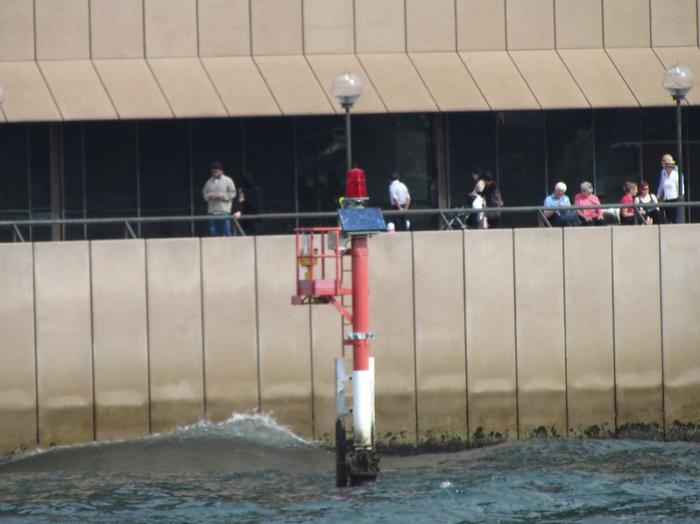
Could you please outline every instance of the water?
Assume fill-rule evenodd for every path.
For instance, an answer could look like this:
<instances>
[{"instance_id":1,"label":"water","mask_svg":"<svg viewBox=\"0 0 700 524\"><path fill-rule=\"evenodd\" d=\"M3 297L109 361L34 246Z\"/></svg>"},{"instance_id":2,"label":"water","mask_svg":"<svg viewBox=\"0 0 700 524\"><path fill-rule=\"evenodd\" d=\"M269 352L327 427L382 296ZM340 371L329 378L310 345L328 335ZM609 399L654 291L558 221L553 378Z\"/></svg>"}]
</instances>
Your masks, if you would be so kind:
<instances>
[{"instance_id":1,"label":"water","mask_svg":"<svg viewBox=\"0 0 700 524\"><path fill-rule=\"evenodd\" d=\"M223 424L202 423L170 433L131 441L73 446L37 452L0 465L0 523L88 522L92 523L289 522L604 522L700 522L700 448L697 444L619 441L571 440L533 440L456 453L382 458L382 472L377 482L357 488L335 488L334 454L301 439L266 416L238 414Z\"/></svg>"}]
</instances>

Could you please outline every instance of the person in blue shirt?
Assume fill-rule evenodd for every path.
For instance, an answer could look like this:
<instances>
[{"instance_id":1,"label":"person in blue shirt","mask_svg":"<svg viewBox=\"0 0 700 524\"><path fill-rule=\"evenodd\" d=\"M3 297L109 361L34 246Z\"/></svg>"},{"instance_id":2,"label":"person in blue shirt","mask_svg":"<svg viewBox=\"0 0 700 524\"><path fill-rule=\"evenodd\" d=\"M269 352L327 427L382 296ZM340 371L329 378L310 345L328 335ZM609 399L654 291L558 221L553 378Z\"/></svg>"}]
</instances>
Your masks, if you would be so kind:
<instances>
[{"instance_id":1,"label":"person in blue shirt","mask_svg":"<svg viewBox=\"0 0 700 524\"><path fill-rule=\"evenodd\" d=\"M565 207L571 207L570 198L566 195L567 185L563 182L559 182L555 185L554 192L546 197L544 203L544 207L548 208ZM576 213L572 211L558 210L545 210L544 213L552 226L559 227L576 224Z\"/></svg>"}]
</instances>

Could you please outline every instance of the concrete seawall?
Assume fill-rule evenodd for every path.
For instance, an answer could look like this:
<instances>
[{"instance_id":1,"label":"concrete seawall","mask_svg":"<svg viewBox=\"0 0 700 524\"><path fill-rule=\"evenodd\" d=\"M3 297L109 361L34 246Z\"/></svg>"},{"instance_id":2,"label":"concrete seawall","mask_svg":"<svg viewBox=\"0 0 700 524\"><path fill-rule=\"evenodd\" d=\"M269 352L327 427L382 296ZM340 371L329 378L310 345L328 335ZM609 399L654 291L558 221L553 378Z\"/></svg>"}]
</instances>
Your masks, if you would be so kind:
<instances>
[{"instance_id":1,"label":"concrete seawall","mask_svg":"<svg viewBox=\"0 0 700 524\"><path fill-rule=\"evenodd\" d=\"M372 346L376 361L376 424L381 445L465 446L536 435L567 436L633 436L700 440L700 225L672 226L431 232L374 236L370 243L371 325L377 337ZM334 424L333 359L341 353L341 317L329 306L290 306L294 286L294 238L288 235L256 238L134 240L0 245L0 341L0 451L139 436L206 419L223 420L236 411L263 410L305 437L330 441Z\"/></svg>"}]
</instances>

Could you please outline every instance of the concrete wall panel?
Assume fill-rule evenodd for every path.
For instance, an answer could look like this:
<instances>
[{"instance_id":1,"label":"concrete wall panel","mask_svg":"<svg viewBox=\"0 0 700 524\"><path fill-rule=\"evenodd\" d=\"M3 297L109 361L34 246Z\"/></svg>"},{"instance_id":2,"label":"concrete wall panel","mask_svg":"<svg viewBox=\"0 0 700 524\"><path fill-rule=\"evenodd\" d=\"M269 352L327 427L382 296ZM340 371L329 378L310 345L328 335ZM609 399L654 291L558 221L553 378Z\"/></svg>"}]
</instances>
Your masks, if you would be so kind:
<instances>
[{"instance_id":1,"label":"concrete wall panel","mask_svg":"<svg viewBox=\"0 0 700 524\"><path fill-rule=\"evenodd\" d=\"M227 116L226 110L201 61L196 58L173 58L169 59L150 59L149 63L159 85L168 101L169 105L177 118L212 116Z\"/></svg>"},{"instance_id":2,"label":"concrete wall panel","mask_svg":"<svg viewBox=\"0 0 700 524\"><path fill-rule=\"evenodd\" d=\"M0 5L0 60L31 60L35 59L34 38L34 5L33 0L4 0Z\"/></svg>"},{"instance_id":3,"label":"concrete wall panel","mask_svg":"<svg viewBox=\"0 0 700 524\"><path fill-rule=\"evenodd\" d=\"M603 21L601 0L555 0L556 46L560 48L597 48L603 46Z\"/></svg>"},{"instance_id":4,"label":"concrete wall panel","mask_svg":"<svg viewBox=\"0 0 700 524\"><path fill-rule=\"evenodd\" d=\"M36 34L36 59L41 60L89 59L90 55L90 27L88 0L35 0Z\"/></svg>"},{"instance_id":5,"label":"concrete wall panel","mask_svg":"<svg viewBox=\"0 0 700 524\"><path fill-rule=\"evenodd\" d=\"M354 7L353 0L304 0L303 7L304 53L309 55L318 54L347 54L354 53L355 49L354 18Z\"/></svg>"},{"instance_id":6,"label":"concrete wall panel","mask_svg":"<svg viewBox=\"0 0 700 524\"><path fill-rule=\"evenodd\" d=\"M540 109L540 106L514 64L509 54L503 51L482 51L478 52L465 52L459 53L492 110Z\"/></svg>"},{"instance_id":7,"label":"concrete wall panel","mask_svg":"<svg viewBox=\"0 0 700 524\"><path fill-rule=\"evenodd\" d=\"M254 305L256 300L255 285L255 239L251 237L237 237L233 239L207 238L201 240L202 260L202 284L206 414L208 419L217 421L226 420L235 412L243 412L257 409L259 405L257 368L257 320Z\"/></svg>"},{"instance_id":8,"label":"concrete wall panel","mask_svg":"<svg viewBox=\"0 0 700 524\"><path fill-rule=\"evenodd\" d=\"M90 0L91 32L91 53L93 58L142 58L144 54L144 39L143 0Z\"/></svg>"},{"instance_id":9,"label":"concrete wall panel","mask_svg":"<svg viewBox=\"0 0 700 524\"><path fill-rule=\"evenodd\" d=\"M281 424L289 426L297 433L311 438L313 430L311 395L311 356L309 351L310 335L310 315L309 306L291 306L291 298L295 291L295 251L294 236L258 236L256 242L259 342L259 374L261 397L261 410L272 415Z\"/></svg>"},{"instance_id":10,"label":"concrete wall panel","mask_svg":"<svg viewBox=\"0 0 700 524\"><path fill-rule=\"evenodd\" d=\"M362 64L381 98L389 111L397 112L436 111L436 105L408 56L404 54L375 54L363 55L359 57Z\"/></svg>"},{"instance_id":11,"label":"concrete wall panel","mask_svg":"<svg viewBox=\"0 0 700 524\"><path fill-rule=\"evenodd\" d=\"M514 230L517 357L519 421L519 433L522 438L536 435L567 436L566 403L564 306L562 229L522 229Z\"/></svg>"},{"instance_id":12,"label":"concrete wall panel","mask_svg":"<svg viewBox=\"0 0 700 524\"><path fill-rule=\"evenodd\" d=\"M490 50L497 51L506 49L506 31L505 2L495 2L491 0L456 0L457 36L457 43L459 51L483 51Z\"/></svg>"},{"instance_id":13,"label":"concrete wall panel","mask_svg":"<svg viewBox=\"0 0 700 524\"><path fill-rule=\"evenodd\" d=\"M662 361L660 307L659 233L658 227L614 227L613 232L613 263L616 383L617 395L617 431L620 436L642 436L651 438L663 436L662 397Z\"/></svg>"},{"instance_id":14,"label":"concrete wall panel","mask_svg":"<svg viewBox=\"0 0 700 524\"><path fill-rule=\"evenodd\" d=\"M250 20L250 9L248 0L199 0L197 5L198 11L198 26L199 52L200 56L244 56L250 54L251 43Z\"/></svg>"},{"instance_id":15,"label":"concrete wall panel","mask_svg":"<svg viewBox=\"0 0 700 524\"><path fill-rule=\"evenodd\" d=\"M13 61L11 62L0 62L0 76L5 94L5 100L2 105L2 111L6 114L8 121L44 121L61 120L61 115L56 106L46 83L35 61Z\"/></svg>"},{"instance_id":16,"label":"concrete wall panel","mask_svg":"<svg viewBox=\"0 0 700 524\"><path fill-rule=\"evenodd\" d=\"M375 357L375 398L377 440L382 443L398 445L416 443L416 399L414 329L413 310L412 241L411 234L398 233L393 235L381 235L372 237L369 243L370 328L377 336L372 345L372 353Z\"/></svg>"},{"instance_id":17,"label":"concrete wall panel","mask_svg":"<svg viewBox=\"0 0 700 524\"><path fill-rule=\"evenodd\" d=\"M94 437L93 414L93 383L89 244L85 242L64 242L60 243L38 243L34 245L35 295L39 444L43 447L60 444L91 441Z\"/></svg>"},{"instance_id":18,"label":"concrete wall panel","mask_svg":"<svg viewBox=\"0 0 700 524\"><path fill-rule=\"evenodd\" d=\"M464 313L464 284L462 231L413 233L414 248L416 379L418 442L435 445L453 443L458 445L466 443L468 438L467 424ZM434 256L439 251L440 257Z\"/></svg>"},{"instance_id":19,"label":"concrete wall panel","mask_svg":"<svg viewBox=\"0 0 700 524\"><path fill-rule=\"evenodd\" d=\"M154 58L164 58L195 57L198 53L197 17L197 0L144 0L146 56Z\"/></svg>"},{"instance_id":20,"label":"concrete wall panel","mask_svg":"<svg viewBox=\"0 0 700 524\"><path fill-rule=\"evenodd\" d=\"M303 53L302 13L301 0L256 0L251 3L252 35L252 50L254 55L297 55Z\"/></svg>"},{"instance_id":21,"label":"concrete wall panel","mask_svg":"<svg viewBox=\"0 0 700 524\"><path fill-rule=\"evenodd\" d=\"M567 388L569 427L569 436L615 436L615 393L613 332L611 236L611 228L572 228L564 230L565 315L567 359Z\"/></svg>"},{"instance_id":22,"label":"concrete wall panel","mask_svg":"<svg viewBox=\"0 0 700 524\"><path fill-rule=\"evenodd\" d=\"M475 445L518 438L517 415L515 324L513 249L513 230L493 230L488 232L468 231L465 235L465 259L468 419L471 443Z\"/></svg>"},{"instance_id":23,"label":"concrete wall panel","mask_svg":"<svg viewBox=\"0 0 700 524\"><path fill-rule=\"evenodd\" d=\"M509 50L528 49L553 49L555 44L554 33L554 5L553 0L506 0L507 46Z\"/></svg>"},{"instance_id":24,"label":"concrete wall panel","mask_svg":"<svg viewBox=\"0 0 700 524\"><path fill-rule=\"evenodd\" d=\"M356 53L398 53L406 51L405 17L404 6L404 0L355 0L355 21Z\"/></svg>"},{"instance_id":25,"label":"concrete wall panel","mask_svg":"<svg viewBox=\"0 0 700 524\"><path fill-rule=\"evenodd\" d=\"M307 61L303 56L267 56L263 57L256 57L256 62L271 91L284 115L334 114L334 110L329 100L325 94Z\"/></svg>"},{"instance_id":26,"label":"concrete wall panel","mask_svg":"<svg viewBox=\"0 0 700 524\"><path fill-rule=\"evenodd\" d=\"M552 50L534 50L532 51L511 51L509 54L543 109L577 108L588 107L588 102L557 53Z\"/></svg>"},{"instance_id":27,"label":"concrete wall panel","mask_svg":"<svg viewBox=\"0 0 700 524\"><path fill-rule=\"evenodd\" d=\"M422 0L406 0L406 16L407 48L409 52L456 51L456 16L454 0L433 0L429 2Z\"/></svg>"},{"instance_id":28,"label":"concrete wall panel","mask_svg":"<svg viewBox=\"0 0 700 524\"><path fill-rule=\"evenodd\" d=\"M0 247L0 296L4 297L0 303L0 338L3 342L2 357L0 363L0 452L21 449L30 449L37 445L35 358L33 259L32 246L28 244L5 244Z\"/></svg>"},{"instance_id":29,"label":"concrete wall panel","mask_svg":"<svg viewBox=\"0 0 700 524\"><path fill-rule=\"evenodd\" d=\"M694 46L698 45L697 20L697 9L696 0L651 0L651 38L653 47L671 47Z\"/></svg>"},{"instance_id":30,"label":"concrete wall panel","mask_svg":"<svg viewBox=\"0 0 700 524\"><path fill-rule=\"evenodd\" d=\"M91 242L91 280L93 299L93 334L96 440L103 440L132 438L149 433L148 327L147 323L145 243L139 239Z\"/></svg>"},{"instance_id":31,"label":"concrete wall panel","mask_svg":"<svg viewBox=\"0 0 700 524\"><path fill-rule=\"evenodd\" d=\"M151 422L152 431L158 432L197 422L204 415L201 280L199 239L158 239L146 241L150 368Z\"/></svg>"},{"instance_id":32,"label":"concrete wall panel","mask_svg":"<svg viewBox=\"0 0 700 524\"><path fill-rule=\"evenodd\" d=\"M647 47L651 46L650 15L650 7L649 0L603 0L603 17L604 43L605 47Z\"/></svg>"},{"instance_id":33,"label":"concrete wall panel","mask_svg":"<svg viewBox=\"0 0 700 524\"><path fill-rule=\"evenodd\" d=\"M633 93L642 106L651 107L667 106L675 103L665 90L659 88L660 82L651 82L650 79L662 77L664 69L659 58L651 48L618 48L616 49L606 49L607 53Z\"/></svg>"},{"instance_id":34,"label":"concrete wall panel","mask_svg":"<svg viewBox=\"0 0 700 524\"><path fill-rule=\"evenodd\" d=\"M112 101L120 118L125 119L150 118L166 118L174 116L163 93L146 61L142 59L111 59L107 60L96 60L92 62L98 73L100 78Z\"/></svg>"},{"instance_id":35,"label":"concrete wall panel","mask_svg":"<svg viewBox=\"0 0 700 524\"><path fill-rule=\"evenodd\" d=\"M637 107L639 104L610 58L603 49L571 49L558 51L569 71L586 97L592 107Z\"/></svg>"},{"instance_id":36,"label":"concrete wall panel","mask_svg":"<svg viewBox=\"0 0 700 524\"><path fill-rule=\"evenodd\" d=\"M665 396L666 438L700 440L700 360L697 355L700 344L700 324L697 320L700 309L700 275L697 270L697 262L700 258L700 225L695 224L679 226L665 226L661 228L661 272L663 327L663 361Z\"/></svg>"},{"instance_id":37,"label":"concrete wall panel","mask_svg":"<svg viewBox=\"0 0 700 524\"><path fill-rule=\"evenodd\" d=\"M63 120L106 120L116 118L117 114L103 86L92 62L88 60L63 61L53 60L38 63L41 70L61 113Z\"/></svg>"},{"instance_id":38,"label":"concrete wall panel","mask_svg":"<svg viewBox=\"0 0 700 524\"><path fill-rule=\"evenodd\" d=\"M279 115L281 112L252 57L212 57L201 59L211 81L214 85L230 116Z\"/></svg>"},{"instance_id":39,"label":"concrete wall panel","mask_svg":"<svg viewBox=\"0 0 700 524\"><path fill-rule=\"evenodd\" d=\"M458 54L451 52L435 53L412 53L410 57L413 64L441 111L488 110L488 105L464 65Z\"/></svg>"}]
</instances>

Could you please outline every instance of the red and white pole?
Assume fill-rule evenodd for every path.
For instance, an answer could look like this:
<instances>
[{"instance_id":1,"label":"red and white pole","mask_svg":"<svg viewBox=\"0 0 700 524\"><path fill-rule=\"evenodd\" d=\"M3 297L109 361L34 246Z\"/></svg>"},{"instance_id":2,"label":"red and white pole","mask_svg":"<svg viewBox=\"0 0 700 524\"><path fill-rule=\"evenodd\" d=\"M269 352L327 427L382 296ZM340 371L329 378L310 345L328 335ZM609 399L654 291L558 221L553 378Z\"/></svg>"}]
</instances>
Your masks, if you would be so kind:
<instances>
[{"instance_id":1,"label":"red and white pole","mask_svg":"<svg viewBox=\"0 0 700 524\"><path fill-rule=\"evenodd\" d=\"M368 238L365 234L352 237L351 249L352 267L353 340L353 440L356 448L371 448L373 444L374 400L374 387L373 374L370 368L370 353L369 306Z\"/></svg>"}]
</instances>

